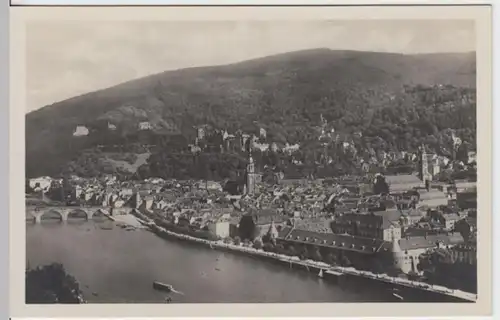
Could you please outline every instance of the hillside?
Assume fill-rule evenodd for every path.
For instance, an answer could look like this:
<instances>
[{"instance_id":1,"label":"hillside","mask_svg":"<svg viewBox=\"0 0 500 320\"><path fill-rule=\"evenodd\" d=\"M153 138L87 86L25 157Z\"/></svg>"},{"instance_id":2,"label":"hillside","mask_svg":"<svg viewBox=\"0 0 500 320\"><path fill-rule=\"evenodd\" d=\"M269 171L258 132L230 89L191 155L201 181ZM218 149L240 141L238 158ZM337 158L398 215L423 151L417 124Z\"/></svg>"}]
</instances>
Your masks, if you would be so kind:
<instances>
[{"instance_id":1,"label":"hillside","mask_svg":"<svg viewBox=\"0 0 500 320\"><path fill-rule=\"evenodd\" d=\"M241 129L247 132L256 130L256 123L267 130L269 139L280 142L301 143L311 132L303 132L317 125L321 115L336 126L337 131L353 131L346 118L361 117L363 122L358 129L368 129L377 110L393 106L415 108L416 103L422 103L422 97L415 97L414 89L442 85L451 86L455 100L472 91L475 99L475 53L410 55L318 49L288 53L224 66L194 68L165 72L59 102L27 114L26 119L26 164L28 177L60 174L70 161L76 160L84 150L93 152L97 147L118 149L122 153L142 154L153 151L140 145L178 150L179 145L186 145L195 138L194 125L209 124L217 128L233 131ZM73 133L78 125L89 128L89 135L74 137ZM137 132L138 123L148 121L153 130ZM468 120L470 129L475 132L475 114ZM444 104L451 99L439 96L437 103ZM109 130L108 124L113 125L117 130ZM439 132L448 125L440 124Z\"/></svg>"}]
</instances>

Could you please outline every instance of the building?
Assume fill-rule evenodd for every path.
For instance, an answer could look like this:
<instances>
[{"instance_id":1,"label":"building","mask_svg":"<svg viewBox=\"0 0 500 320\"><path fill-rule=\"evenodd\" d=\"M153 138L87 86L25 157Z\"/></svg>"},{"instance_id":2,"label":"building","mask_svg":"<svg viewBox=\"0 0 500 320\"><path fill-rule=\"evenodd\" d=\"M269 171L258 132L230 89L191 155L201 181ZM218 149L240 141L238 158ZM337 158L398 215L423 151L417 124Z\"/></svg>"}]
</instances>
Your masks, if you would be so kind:
<instances>
[{"instance_id":1,"label":"building","mask_svg":"<svg viewBox=\"0 0 500 320\"><path fill-rule=\"evenodd\" d=\"M211 181L206 181L205 184L205 188L208 190L210 190L222 192L223 191L223 187L222 186L219 182Z\"/></svg>"},{"instance_id":2,"label":"building","mask_svg":"<svg viewBox=\"0 0 500 320\"><path fill-rule=\"evenodd\" d=\"M404 192L417 188L421 188L423 184L421 180L417 176L409 174L402 174L400 175L386 175L385 178L386 183L389 185L389 189L391 193L395 193Z\"/></svg>"},{"instance_id":3,"label":"building","mask_svg":"<svg viewBox=\"0 0 500 320\"><path fill-rule=\"evenodd\" d=\"M441 228L446 231L450 231L455 229L455 224L466 217L465 213L454 212L449 210L446 211L433 209L428 211L429 218L434 221L438 223Z\"/></svg>"},{"instance_id":4,"label":"building","mask_svg":"<svg viewBox=\"0 0 500 320\"><path fill-rule=\"evenodd\" d=\"M462 216L457 213L444 213L446 214L442 214L440 218L440 222L445 230L449 231L454 230L456 223L464 218L464 216Z\"/></svg>"},{"instance_id":5,"label":"building","mask_svg":"<svg viewBox=\"0 0 500 320\"><path fill-rule=\"evenodd\" d=\"M431 173L434 180L440 174L441 170L441 162L439 158L437 156L433 155L431 163L432 167L431 166L432 170Z\"/></svg>"},{"instance_id":6,"label":"building","mask_svg":"<svg viewBox=\"0 0 500 320\"><path fill-rule=\"evenodd\" d=\"M226 137L225 135L224 143L226 152L234 152L238 149L239 145L239 144L235 135L229 134Z\"/></svg>"},{"instance_id":7,"label":"building","mask_svg":"<svg viewBox=\"0 0 500 320\"><path fill-rule=\"evenodd\" d=\"M131 206L132 208L139 209L143 203L146 197L147 197L151 194L148 190L141 190L134 193L130 198L127 204ZM110 199L109 198L110 196L109 191L105 196L105 202L109 204ZM148 207L151 208L151 206ZM151 204L152 206L152 201Z\"/></svg>"},{"instance_id":8,"label":"building","mask_svg":"<svg viewBox=\"0 0 500 320\"><path fill-rule=\"evenodd\" d=\"M276 242L280 244L289 252L294 252L294 255L299 255L318 250L324 262L331 263L330 259L343 266L352 266L357 269L364 270L377 269L381 272L387 268L383 266L392 265L391 242L381 240L342 234L324 233L298 229L289 227L285 227L281 231Z\"/></svg>"},{"instance_id":9,"label":"building","mask_svg":"<svg viewBox=\"0 0 500 320\"><path fill-rule=\"evenodd\" d=\"M432 181L433 177L431 171L432 170L429 165L430 161L429 160L433 157L430 157L427 153L424 145L422 145L419 151L419 179L423 181L426 186Z\"/></svg>"},{"instance_id":10,"label":"building","mask_svg":"<svg viewBox=\"0 0 500 320\"><path fill-rule=\"evenodd\" d=\"M107 125L109 130L113 131L117 129L116 125L113 124L108 122L108 123Z\"/></svg>"},{"instance_id":11,"label":"building","mask_svg":"<svg viewBox=\"0 0 500 320\"><path fill-rule=\"evenodd\" d=\"M255 192L256 179L255 166L252 156L250 154L249 159L249 160L246 171L246 193L249 194L254 194Z\"/></svg>"},{"instance_id":12,"label":"building","mask_svg":"<svg viewBox=\"0 0 500 320\"><path fill-rule=\"evenodd\" d=\"M152 128L151 124L149 122L145 121L146 122L140 122L138 125L138 129L141 130L151 130Z\"/></svg>"},{"instance_id":13,"label":"building","mask_svg":"<svg viewBox=\"0 0 500 320\"><path fill-rule=\"evenodd\" d=\"M422 220L426 215L426 212L423 211L418 209L412 208L409 209L400 211L402 215L400 222L405 229L416 224Z\"/></svg>"},{"instance_id":14,"label":"building","mask_svg":"<svg viewBox=\"0 0 500 320\"><path fill-rule=\"evenodd\" d=\"M398 240L394 234L392 236L391 247L391 251L394 265L397 270L401 270L402 272L406 273L413 269L416 269L414 259L408 259L405 255L399 243L399 238Z\"/></svg>"},{"instance_id":15,"label":"building","mask_svg":"<svg viewBox=\"0 0 500 320\"><path fill-rule=\"evenodd\" d=\"M268 237L270 241L275 242L279 237L279 231L283 228L281 227L277 228L273 220L270 225L266 234Z\"/></svg>"},{"instance_id":16,"label":"building","mask_svg":"<svg viewBox=\"0 0 500 320\"><path fill-rule=\"evenodd\" d=\"M445 206L449 204L449 199L445 192L438 190L440 189L431 188L427 191L421 191L420 194L420 200L418 204L419 207L425 206L430 208L442 206Z\"/></svg>"},{"instance_id":17,"label":"building","mask_svg":"<svg viewBox=\"0 0 500 320\"><path fill-rule=\"evenodd\" d=\"M391 241L393 237L401 238L402 233L400 219L401 221L402 213L398 210L388 210L386 211L382 211L366 213L348 213L337 217L332 221L331 226L333 233L338 234L347 234L353 236L357 236L371 238L386 241Z\"/></svg>"},{"instance_id":18,"label":"building","mask_svg":"<svg viewBox=\"0 0 500 320\"><path fill-rule=\"evenodd\" d=\"M352 266L358 269L382 272L397 270L404 273L419 273L418 264L422 254L436 248L445 248L452 249L457 245L464 244L463 237L458 233L450 233L400 238L395 227L388 235L389 241L345 234L322 233L289 227L285 227L279 233L278 241L289 253L293 252L293 255L305 255L309 252L317 250L325 263L331 263L327 258L330 254L339 265Z\"/></svg>"},{"instance_id":19,"label":"building","mask_svg":"<svg viewBox=\"0 0 500 320\"><path fill-rule=\"evenodd\" d=\"M465 243L457 245L451 248L450 252L452 256L453 261L467 264L475 266L477 265L477 241L470 241Z\"/></svg>"},{"instance_id":20,"label":"building","mask_svg":"<svg viewBox=\"0 0 500 320\"><path fill-rule=\"evenodd\" d=\"M223 239L229 237L231 234L231 227L230 229L231 220L229 216L225 214L220 215L214 219L209 221L206 225L209 231L216 236Z\"/></svg>"},{"instance_id":21,"label":"building","mask_svg":"<svg viewBox=\"0 0 500 320\"><path fill-rule=\"evenodd\" d=\"M48 191L50 188L52 184L53 179L52 178L47 176L37 178L33 178L29 180L29 184L30 188L37 192L40 190Z\"/></svg>"},{"instance_id":22,"label":"building","mask_svg":"<svg viewBox=\"0 0 500 320\"><path fill-rule=\"evenodd\" d=\"M143 197L141 203L137 209L141 212L149 211L153 209L154 199L154 197L150 195L146 195L148 196Z\"/></svg>"},{"instance_id":23,"label":"building","mask_svg":"<svg viewBox=\"0 0 500 320\"><path fill-rule=\"evenodd\" d=\"M71 200L75 201L81 198L83 190L83 188L79 185L74 185L72 191Z\"/></svg>"},{"instance_id":24,"label":"building","mask_svg":"<svg viewBox=\"0 0 500 320\"><path fill-rule=\"evenodd\" d=\"M77 126L75 129L74 133L73 131L73 136L77 137L80 136L87 136L89 133L89 131L87 127L83 126Z\"/></svg>"},{"instance_id":25,"label":"building","mask_svg":"<svg viewBox=\"0 0 500 320\"><path fill-rule=\"evenodd\" d=\"M393 237L392 244L392 250L395 266L403 272L407 274L411 272L416 273L421 273L417 268L421 255L431 249L443 247L447 248L451 248L456 245L463 244L464 240L460 233L448 233L442 234L425 235L421 236L407 236L397 240Z\"/></svg>"},{"instance_id":26,"label":"building","mask_svg":"<svg viewBox=\"0 0 500 320\"><path fill-rule=\"evenodd\" d=\"M473 181L463 180L456 179L454 182L454 188L455 188L457 193L463 192L466 191L472 192L476 191L477 186L477 182Z\"/></svg>"},{"instance_id":27,"label":"building","mask_svg":"<svg viewBox=\"0 0 500 320\"><path fill-rule=\"evenodd\" d=\"M278 214L278 212L274 209L261 209L252 213L252 217L255 228L255 232L254 234L255 238L264 236L268 232L270 227L273 226L279 230L285 226L288 219L288 217L283 215ZM243 216L240 221L243 220Z\"/></svg>"}]
</instances>

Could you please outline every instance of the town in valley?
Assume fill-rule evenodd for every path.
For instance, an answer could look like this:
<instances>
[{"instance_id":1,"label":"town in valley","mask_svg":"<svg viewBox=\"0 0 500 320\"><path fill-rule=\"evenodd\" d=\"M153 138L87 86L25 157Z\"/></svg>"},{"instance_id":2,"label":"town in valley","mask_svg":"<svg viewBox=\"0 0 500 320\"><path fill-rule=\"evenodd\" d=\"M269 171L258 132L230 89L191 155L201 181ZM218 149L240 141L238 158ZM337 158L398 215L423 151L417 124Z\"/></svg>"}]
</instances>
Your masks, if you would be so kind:
<instances>
[{"instance_id":1,"label":"town in valley","mask_svg":"<svg viewBox=\"0 0 500 320\"><path fill-rule=\"evenodd\" d=\"M64 22L33 22L27 29L27 84L25 189L26 245L26 303L215 303L478 302L478 258L477 166L476 47L474 20L367 20L306 22L187 22L174 29L175 22ZM201 42L198 29L211 35Z\"/></svg>"},{"instance_id":2,"label":"town in valley","mask_svg":"<svg viewBox=\"0 0 500 320\"><path fill-rule=\"evenodd\" d=\"M70 175L60 178L42 177L26 180L27 204L27 219L35 223L42 223L46 220L92 219L98 216L106 216L120 221L120 216L133 215L146 225L211 242L229 244L294 257L298 260L325 263L327 271L332 265L370 272L374 275L385 275L473 293L477 290L477 257L476 236L477 226L476 153L470 150L464 159L455 159L461 142L457 137L452 142L453 158L430 153L424 144L415 152L380 152L359 165L360 175L347 174L317 177L319 169L326 167L320 162L314 163L317 167L306 175L300 172L291 177L276 168L289 161L297 168L302 168L299 146L286 144L280 150L276 143L266 143L266 129L260 128L258 134L230 133L205 125L194 129L197 135L192 144L186 146L194 161L204 150L212 154L245 156L232 179L212 180L215 169L207 166L206 179L199 180L152 177L144 179L120 179L117 175L103 174L98 177L87 178ZM339 135L324 122L317 127L321 152L332 145L345 154L356 152L352 144L339 140ZM148 131L150 127L141 122L139 130ZM331 162L326 153L320 158ZM81 128L76 128L75 135Z\"/></svg>"}]
</instances>

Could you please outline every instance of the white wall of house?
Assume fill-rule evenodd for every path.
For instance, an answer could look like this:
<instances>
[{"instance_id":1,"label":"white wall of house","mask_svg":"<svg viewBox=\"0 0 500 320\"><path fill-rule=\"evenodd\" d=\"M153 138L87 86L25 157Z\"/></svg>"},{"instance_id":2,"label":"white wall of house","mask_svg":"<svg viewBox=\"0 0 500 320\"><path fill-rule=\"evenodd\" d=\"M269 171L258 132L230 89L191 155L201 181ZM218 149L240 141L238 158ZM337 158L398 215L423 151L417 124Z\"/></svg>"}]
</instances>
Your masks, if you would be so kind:
<instances>
[{"instance_id":1,"label":"white wall of house","mask_svg":"<svg viewBox=\"0 0 500 320\"><path fill-rule=\"evenodd\" d=\"M401 228L391 228L387 229L384 229L383 232L383 240L386 241L392 241L393 237L397 240L401 239L402 233L402 232Z\"/></svg>"},{"instance_id":2,"label":"white wall of house","mask_svg":"<svg viewBox=\"0 0 500 320\"><path fill-rule=\"evenodd\" d=\"M417 268L418 262L419 264L419 259L420 255L426 252L428 248L418 248L420 249L415 249L403 251L402 262L402 271L407 274L411 271L418 273L420 273Z\"/></svg>"},{"instance_id":3,"label":"white wall of house","mask_svg":"<svg viewBox=\"0 0 500 320\"><path fill-rule=\"evenodd\" d=\"M52 178L48 177L41 177L37 178L34 178L29 180L29 184L32 189L33 189L38 185L41 189L46 190L48 190L50 187L52 182Z\"/></svg>"},{"instance_id":4,"label":"white wall of house","mask_svg":"<svg viewBox=\"0 0 500 320\"><path fill-rule=\"evenodd\" d=\"M225 238L230 236L230 225L229 221L218 221L220 222L210 223L208 224L208 228L212 233L221 238Z\"/></svg>"}]
</instances>

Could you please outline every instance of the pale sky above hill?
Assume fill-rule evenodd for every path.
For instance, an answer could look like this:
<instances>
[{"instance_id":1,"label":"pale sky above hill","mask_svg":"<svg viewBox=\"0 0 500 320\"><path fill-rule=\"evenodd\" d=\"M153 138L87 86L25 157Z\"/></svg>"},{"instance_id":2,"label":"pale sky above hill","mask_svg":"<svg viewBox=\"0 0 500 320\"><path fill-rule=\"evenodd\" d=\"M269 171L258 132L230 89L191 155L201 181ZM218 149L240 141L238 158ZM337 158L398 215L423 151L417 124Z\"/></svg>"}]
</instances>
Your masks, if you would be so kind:
<instances>
[{"instance_id":1,"label":"pale sky above hill","mask_svg":"<svg viewBox=\"0 0 500 320\"><path fill-rule=\"evenodd\" d=\"M434 20L424 21L351 21L338 22L150 22L92 22L86 21L34 22L27 25L26 44L27 112L33 111L46 105L89 92L109 87L133 79L164 71L190 67L226 64L286 52L315 48L406 53L463 52L474 51L476 41L473 21Z\"/></svg>"}]
</instances>

